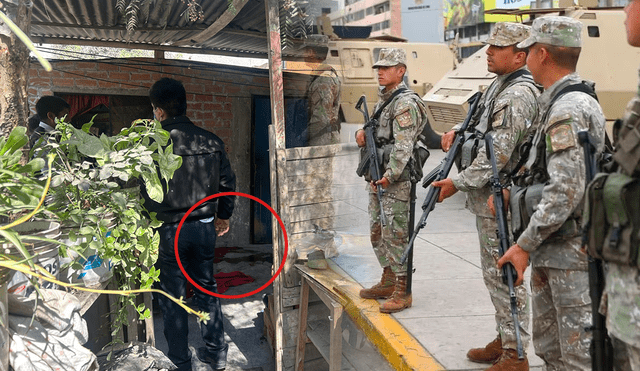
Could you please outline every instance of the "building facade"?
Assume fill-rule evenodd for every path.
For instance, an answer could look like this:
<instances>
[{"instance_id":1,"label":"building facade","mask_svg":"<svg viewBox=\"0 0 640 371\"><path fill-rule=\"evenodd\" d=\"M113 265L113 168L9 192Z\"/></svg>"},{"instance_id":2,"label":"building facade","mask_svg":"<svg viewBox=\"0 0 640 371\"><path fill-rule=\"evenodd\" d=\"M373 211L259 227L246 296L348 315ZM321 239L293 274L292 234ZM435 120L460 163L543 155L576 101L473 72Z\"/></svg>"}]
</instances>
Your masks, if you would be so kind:
<instances>
[{"instance_id":1,"label":"building facade","mask_svg":"<svg viewBox=\"0 0 640 371\"><path fill-rule=\"evenodd\" d=\"M403 38L402 21L401 0L344 0L344 5L338 12L333 12L329 15L333 24L337 25L352 26L372 26L370 37L389 36L399 38Z\"/></svg>"},{"instance_id":2,"label":"building facade","mask_svg":"<svg viewBox=\"0 0 640 371\"><path fill-rule=\"evenodd\" d=\"M406 39L410 42L418 42L439 43L444 42L443 0L402 0L401 4L402 18L402 37Z\"/></svg>"}]
</instances>

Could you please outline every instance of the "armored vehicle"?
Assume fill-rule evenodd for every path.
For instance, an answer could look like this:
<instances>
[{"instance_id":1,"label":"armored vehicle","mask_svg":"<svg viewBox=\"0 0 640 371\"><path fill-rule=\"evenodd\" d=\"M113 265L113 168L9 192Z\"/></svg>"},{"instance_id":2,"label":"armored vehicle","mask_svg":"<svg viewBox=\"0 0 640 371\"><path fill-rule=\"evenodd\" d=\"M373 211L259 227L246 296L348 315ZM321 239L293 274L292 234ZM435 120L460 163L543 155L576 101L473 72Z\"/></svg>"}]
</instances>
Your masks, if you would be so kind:
<instances>
[{"instance_id":1,"label":"armored vehicle","mask_svg":"<svg viewBox=\"0 0 640 371\"><path fill-rule=\"evenodd\" d=\"M583 45L577 69L582 78L593 81L607 121L622 117L626 104L637 91L637 80L628 77L636 75L640 58L640 50L627 44L623 22L625 18L622 8L595 8L569 7L571 8L489 11L495 14L508 14L538 16L548 13L576 18L584 24L582 39ZM476 92L488 86L496 75L486 71L486 53L487 45L462 62L454 69L446 74L423 98L428 108L429 119L433 129L440 132L445 132L465 118L468 106L465 102Z\"/></svg>"},{"instance_id":2,"label":"armored vehicle","mask_svg":"<svg viewBox=\"0 0 640 371\"><path fill-rule=\"evenodd\" d=\"M405 77L405 82L410 88L421 96L425 94L449 71L453 68L455 57L449 47L443 43L414 43L399 41L368 39L341 39L328 41L329 49L326 62L334 68L341 80L341 106L345 122L352 123L362 123L362 114L355 109L356 103L364 93L367 98L367 105L371 109L377 101L377 95L378 83L376 71L372 67L378 57L379 51L384 48L403 48L407 55L407 73ZM289 71L308 71L308 67L301 61L287 61L284 68Z\"/></svg>"}]
</instances>

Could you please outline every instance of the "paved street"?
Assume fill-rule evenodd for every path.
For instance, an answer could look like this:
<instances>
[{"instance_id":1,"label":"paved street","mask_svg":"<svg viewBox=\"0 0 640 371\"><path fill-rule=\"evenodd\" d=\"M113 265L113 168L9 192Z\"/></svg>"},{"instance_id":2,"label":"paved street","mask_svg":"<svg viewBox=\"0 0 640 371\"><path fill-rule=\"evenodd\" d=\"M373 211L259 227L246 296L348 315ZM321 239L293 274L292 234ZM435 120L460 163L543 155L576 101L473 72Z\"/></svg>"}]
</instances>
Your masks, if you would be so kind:
<instances>
[{"instance_id":1,"label":"paved street","mask_svg":"<svg viewBox=\"0 0 640 371\"><path fill-rule=\"evenodd\" d=\"M474 216L464 208L465 194L460 192L442 204L438 204L427 220L427 225L417 238L414 251L413 306L409 309L393 315L426 349L445 369L452 370L485 370L486 366L466 360L466 353L470 348L482 346L494 339L496 335L493 306L483 282L481 274L479 248ZM359 228L341 234L342 244L339 248L340 255L333 260L362 286L367 287L378 281L382 272L369 243L367 229ZM351 198L352 209L362 210L361 216L352 219L367 219L364 187L358 187L363 195ZM428 171L439 164L444 155L441 151L433 150L424 170ZM530 364L534 371L543 364L530 346L527 351ZM418 185L416 220L420 217L422 204L427 191Z\"/></svg>"}]
</instances>

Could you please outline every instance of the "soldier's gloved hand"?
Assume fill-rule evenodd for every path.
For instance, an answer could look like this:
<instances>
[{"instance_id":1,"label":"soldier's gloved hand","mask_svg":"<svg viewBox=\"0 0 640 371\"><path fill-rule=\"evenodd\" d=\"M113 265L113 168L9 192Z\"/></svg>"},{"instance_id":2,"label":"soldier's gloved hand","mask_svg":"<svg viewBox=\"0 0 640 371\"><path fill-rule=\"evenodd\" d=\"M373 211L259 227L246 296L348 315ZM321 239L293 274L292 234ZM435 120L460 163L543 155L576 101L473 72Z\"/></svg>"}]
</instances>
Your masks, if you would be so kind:
<instances>
[{"instance_id":1,"label":"soldier's gloved hand","mask_svg":"<svg viewBox=\"0 0 640 371\"><path fill-rule=\"evenodd\" d=\"M456 134L454 130L452 130L442 135L441 140L441 145L442 149L444 152L448 152L448 151L451 147L455 138L455 134Z\"/></svg>"},{"instance_id":2,"label":"soldier's gloved hand","mask_svg":"<svg viewBox=\"0 0 640 371\"><path fill-rule=\"evenodd\" d=\"M363 129L358 129L355 134L356 144L357 142L358 147L364 147L366 144L366 140L365 133Z\"/></svg>"},{"instance_id":3,"label":"soldier's gloved hand","mask_svg":"<svg viewBox=\"0 0 640 371\"><path fill-rule=\"evenodd\" d=\"M503 265L509 262L513 265L516 271L518 276L515 285L519 285L523 283L524 273L528 265L529 261L529 253L521 248L518 244L513 244L507 251L498 261L498 268L501 269Z\"/></svg>"},{"instance_id":4,"label":"soldier's gloved hand","mask_svg":"<svg viewBox=\"0 0 640 371\"><path fill-rule=\"evenodd\" d=\"M509 206L510 190L506 188L505 188L502 189L504 204L504 209L505 215L508 211ZM491 213L494 217L496 216L494 204L494 199L493 195L490 195L487 202L487 205Z\"/></svg>"},{"instance_id":5,"label":"soldier's gloved hand","mask_svg":"<svg viewBox=\"0 0 640 371\"><path fill-rule=\"evenodd\" d=\"M440 181L435 181L430 185L434 187L439 187L440 189L439 197L437 202L441 202L445 199L455 194L458 190L455 186L450 178L445 179Z\"/></svg>"}]
</instances>

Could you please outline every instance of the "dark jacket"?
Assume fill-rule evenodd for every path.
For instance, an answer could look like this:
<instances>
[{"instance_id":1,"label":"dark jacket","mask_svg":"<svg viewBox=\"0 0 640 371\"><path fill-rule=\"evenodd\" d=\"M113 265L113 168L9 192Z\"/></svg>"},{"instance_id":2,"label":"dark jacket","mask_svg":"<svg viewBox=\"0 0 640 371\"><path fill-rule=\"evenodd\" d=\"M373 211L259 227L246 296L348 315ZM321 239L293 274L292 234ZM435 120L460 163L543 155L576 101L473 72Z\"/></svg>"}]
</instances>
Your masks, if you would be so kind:
<instances>
[{"instance_id":1,"label":"dark jacket","mask_svg":"<svg viewBox=\"0 0 640 371\"><path fill-rule=\"evenodd\" d=\"M205 197L221 192L231 192L235 190L235 175L230 166L223 142L218 136L204 129L196 127L185 115L162 121L163 129L169 131L173 146L174 154L182 156L182 166L176 170L173 177L167 185L163 183L165 195L161 204L150 199L146 192L142 192L147 210L155 213L158 220L171 223L179 222L189 208ZM214 216L223 219L229 219L233 213L235 196L227 196L213 199L202 204L190 214L187 220L202 219Z\"/></svg>"}]
</instances>

